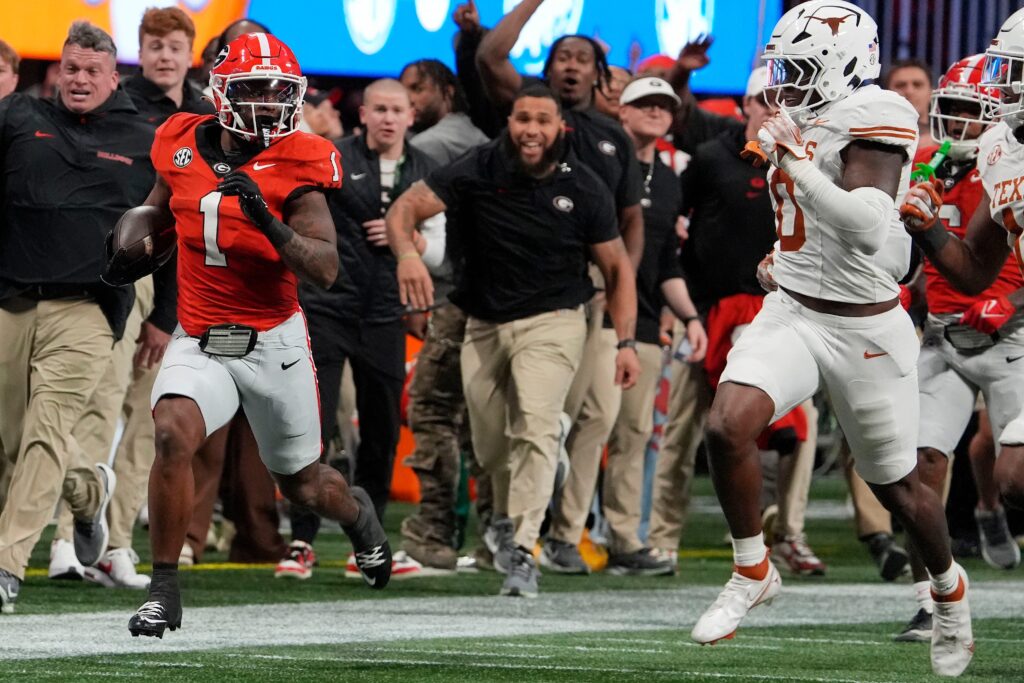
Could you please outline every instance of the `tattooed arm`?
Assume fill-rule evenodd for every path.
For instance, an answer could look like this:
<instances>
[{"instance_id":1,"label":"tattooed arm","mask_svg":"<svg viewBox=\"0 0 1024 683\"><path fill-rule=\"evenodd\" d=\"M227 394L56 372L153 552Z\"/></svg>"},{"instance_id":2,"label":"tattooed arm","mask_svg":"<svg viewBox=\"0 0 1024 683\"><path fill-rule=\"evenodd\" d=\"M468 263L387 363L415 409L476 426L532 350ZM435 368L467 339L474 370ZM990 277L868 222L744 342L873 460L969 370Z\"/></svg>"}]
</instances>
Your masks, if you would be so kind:
<instances>
[{"instance_id":1,"label":"tattooed arm","mask_svg":"<svg viewBox=\"0 0 1024 683\"><path fill-rule=\"evenodd\" d=\"M333 285L339 275L339 263L336 242L336 230L324 194L316 191L306 193L288 203L285 208L287 225L279 224L284 228L288 229L292 236L278 245L268 232L268 236L281 256L285 264L302 279L326 289Z\"/></svg>"},{"instance_id":2,"label":"tattooed arm","mask_svg":"<svg viewBox=\"0 0 1024 683\"><path fill-rule=\"evenodd\" d=\"M306 192L288 201L284 209L284 222L280 221L270 212L258 186L245 172L236 170L225 177L218 188L225 196L237 196L242 212L265 235L281 256L286 266L302 279L326 289L333 285L338 275L339 262L336 246L336 232L325 196L319 191Z\"/></svg>"}]
</instances>

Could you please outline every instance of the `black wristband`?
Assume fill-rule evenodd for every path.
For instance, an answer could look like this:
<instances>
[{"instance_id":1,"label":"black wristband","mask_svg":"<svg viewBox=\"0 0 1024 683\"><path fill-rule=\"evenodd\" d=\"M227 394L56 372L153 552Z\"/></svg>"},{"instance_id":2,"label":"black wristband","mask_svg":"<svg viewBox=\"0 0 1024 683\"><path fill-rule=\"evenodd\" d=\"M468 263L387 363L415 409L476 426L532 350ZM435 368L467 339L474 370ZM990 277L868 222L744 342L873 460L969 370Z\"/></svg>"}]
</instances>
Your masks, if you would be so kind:
<instances>
[{"instance_id":1,"label":"black wristband","mask_svg":"<svg viewBox=\"0 0 1024 683\"><path fill-rule=\"evenodd\" d=\"M636 350L636 345L637 343L635 339L625 339L619 341L616 346L617 350L621 350L627 348L631 349Z\"/></svg>"},{"instance_id":2,"label":"black wristband","mask_svg":"<svg viewBox=\"0 0 1024 683\"><path fill-rule=\"evenodd\" d=\"M911 233L914 240L922 249L927 255L932 255L938 252L946 243L950 239L950 235L941 220L936 220L934 225L930 228L924 231Z\"/></svg>"},{"instance_id":3,"label":"black wristband","mask_svg":"<svg viewBox=\"0 0 1024 683\"><path fill-rule=\"evenodd\" d=\"M699 320L699 316L688 316L680 319L684 326L688 326L693 321Z\"/></svg>"},{"instance_id":4,"label":"black wristband","mask_svg":"<svg viewBox=\"0 0 1024 683\"><path fill-rule=\"evenodd\" d=\"M261 229L275 248L280 249L290 241L295 235L294 230L275 218L265 227Z\"/></svg>"}]
</instances>

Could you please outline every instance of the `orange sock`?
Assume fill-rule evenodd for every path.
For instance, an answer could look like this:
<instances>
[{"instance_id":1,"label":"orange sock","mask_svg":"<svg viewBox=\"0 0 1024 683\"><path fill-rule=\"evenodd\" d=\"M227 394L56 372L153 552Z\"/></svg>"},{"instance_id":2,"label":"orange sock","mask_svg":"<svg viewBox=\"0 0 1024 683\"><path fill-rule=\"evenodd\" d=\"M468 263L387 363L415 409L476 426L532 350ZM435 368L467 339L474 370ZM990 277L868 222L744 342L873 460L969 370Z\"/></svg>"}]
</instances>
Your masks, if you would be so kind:
<instances>
[{"instance_id":1,"label":"orange sock","mask_svg":"<svg viewBox=\"0 0 1024 683\"><path fill-rule=\"evenodd\" d=\"M744 566L734 565L734 571L739 574L749 579L760 581L764 580L767 576L769 571L769 559L767 555L762 561L756 565L748 566Z\"/></svg>"}]
</instances>

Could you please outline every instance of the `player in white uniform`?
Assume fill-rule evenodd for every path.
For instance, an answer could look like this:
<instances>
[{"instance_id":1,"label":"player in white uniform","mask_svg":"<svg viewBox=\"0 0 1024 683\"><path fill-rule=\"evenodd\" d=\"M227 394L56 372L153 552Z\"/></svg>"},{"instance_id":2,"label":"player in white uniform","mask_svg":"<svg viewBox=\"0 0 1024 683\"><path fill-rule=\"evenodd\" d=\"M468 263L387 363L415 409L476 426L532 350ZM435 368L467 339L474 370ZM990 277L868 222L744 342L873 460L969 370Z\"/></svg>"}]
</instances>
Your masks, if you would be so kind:
<instances>
[{"instance_id":1,"label":"player in white uniform","mask_svg":"<svg viewBox=\"0 0 1024 683\"><path fill-rule=\"evenodd\" d=\"M734 540L734 573L720 596L693 626L692 639L704 644L731 637L748 610L780 593L780 576L767 559L759 512L762 478L755 438L769 423L825 387L829 392L860 472L886 507L901 521L929 567L942 610L956 615L948 620L938 618L932 648L933 671L956 676L967 667L973 647L966 597L966 577L952 559L943 509L937 496L920 481L916 469L918 340L909 317L899 305L897 280L908 270L910 244L897 217L895 198L907 191L912 154L917 142L917 113L904 99L866 82L878 76L877 27L872 18L854 5L838 0L813 0L788 11L776 25L764 54L769 70L769 88L777 97L782 111L763 125L758 135L761 151L772 164L767 174L777 218L774 276L779 288L766 297L764 307L731 352L709 416L706 438L715 487Z\"/></svg>"},{"instance_id":2,"label":"player in white uniform","mask_svg":"<svg viewBox=\"0 0 1024 683\"><path fill-rule=\"evenodd\" d=\"M971 217L963 241L949 234L937 217L942 209L941 188L925 184L917 186L909 192L901 211L907 229L942 274L961 291L974 295L984 290L994 281L1012 250L1024 272L1024 142L1024 49L1024 10L1018 10L1007 19L986 52L985 73L982 84L999 89L1001 99L994 116L999 122L983 134L980 141L977 165L984 191L978 210ZM999 436L1000 450L993 474L1004 503L1024 508L1024 413L1011 420ZM988 312L988 316L1009 319L1017 310L1011 300Z\"/></svg>"}]
</instances>

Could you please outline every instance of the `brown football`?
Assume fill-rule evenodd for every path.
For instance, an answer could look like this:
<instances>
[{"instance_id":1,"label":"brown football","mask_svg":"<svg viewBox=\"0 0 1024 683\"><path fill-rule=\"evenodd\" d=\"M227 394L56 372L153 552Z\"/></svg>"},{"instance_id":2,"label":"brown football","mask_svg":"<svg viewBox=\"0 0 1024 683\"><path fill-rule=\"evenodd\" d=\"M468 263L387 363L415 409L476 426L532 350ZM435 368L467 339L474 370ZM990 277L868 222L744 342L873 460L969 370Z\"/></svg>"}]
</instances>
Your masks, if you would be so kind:
<instances>
[{"instance_id":1,"label":"brown football","mask_svg":"<svg viewBox=\"0 0 1024 683\"><path fill-rule=\"evenodd\" d=\"M123 214L107 238L107 249L108 265L102 279L109 284L116 286L126 285L154 272L170 258L176 246L176 233L173 219L168 211L152 206L145 205L130 209Z\"/></svg>"}]
</instances>

